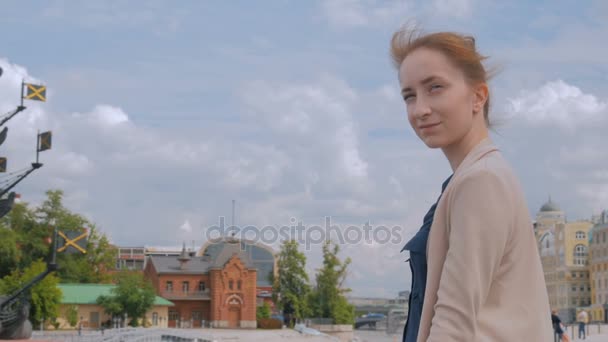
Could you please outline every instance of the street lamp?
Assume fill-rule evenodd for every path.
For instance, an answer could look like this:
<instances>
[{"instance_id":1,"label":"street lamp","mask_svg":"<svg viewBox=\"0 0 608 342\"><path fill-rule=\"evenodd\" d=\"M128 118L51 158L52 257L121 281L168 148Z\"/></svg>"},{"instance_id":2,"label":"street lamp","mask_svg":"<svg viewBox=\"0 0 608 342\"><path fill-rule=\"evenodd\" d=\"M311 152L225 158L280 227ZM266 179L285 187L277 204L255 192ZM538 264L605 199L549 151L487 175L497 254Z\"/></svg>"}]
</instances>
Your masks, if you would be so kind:
<instances>
[{"instance_id":1,"label":"street lamp","mask_svg":"<svg viewBox=\"0 0 608 342\"><path fill-rule=\"evenodd\" d=\"M0 66L0 78L2 76L3 70Z\"/></svg>"}]
</instances>

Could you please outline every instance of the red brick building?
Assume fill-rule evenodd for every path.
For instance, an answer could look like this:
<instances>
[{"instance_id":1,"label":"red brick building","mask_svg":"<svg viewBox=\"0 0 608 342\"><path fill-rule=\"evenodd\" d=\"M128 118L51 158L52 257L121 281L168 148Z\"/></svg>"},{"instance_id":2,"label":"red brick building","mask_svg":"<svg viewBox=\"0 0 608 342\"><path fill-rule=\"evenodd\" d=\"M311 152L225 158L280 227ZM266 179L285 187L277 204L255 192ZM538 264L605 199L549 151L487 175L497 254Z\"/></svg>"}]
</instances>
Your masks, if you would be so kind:
<instances>
[{"instance_id":1,"label":"red brick building","mask_svg":"<svg viewBox=\"0 0 608 342\"><path fill-rule=\"evenodd\" d=\"M223 242L215 256L195 256L185 250L185 246L180 256L149 256L144 271L145 277L151 281L158 295L169 300L176 305L169 310L168 321L168 327L200 327L203 322L213 327L229 327L256 328L257 270L245 250L241 248L241 241L235 240Z\"/></svg>"}]
</instances>

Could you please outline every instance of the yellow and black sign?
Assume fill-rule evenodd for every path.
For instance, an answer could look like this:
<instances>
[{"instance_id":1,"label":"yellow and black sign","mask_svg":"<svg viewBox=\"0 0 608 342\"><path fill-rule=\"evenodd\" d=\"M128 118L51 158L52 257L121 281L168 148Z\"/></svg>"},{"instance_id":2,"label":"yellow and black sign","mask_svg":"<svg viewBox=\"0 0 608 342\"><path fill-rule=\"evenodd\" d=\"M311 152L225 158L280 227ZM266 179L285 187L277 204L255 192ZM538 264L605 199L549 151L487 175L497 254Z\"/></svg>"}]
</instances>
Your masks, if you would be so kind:
<instances>
[{"instance_id":1,"label":"yellow and black sign","mask_svg":"<svg viewBox=\"0 0 608 342\"><path fill-rule=\"evenodd\" d=\"M84 232L70 231L65 233L57 229L58 239L58 247L57 252L64 252L71 253L78 252L86 254L86 250L87 240L86 238L88 233L86 231Z\"/></svg>"},{"instance_id":2,"label":"yellow and black sign","mask_svg":"<svg viewBox=\"0 0 608 342\"><path fill-rule=\"evenodd\" d=\"M47 131L39 134L38 139L39 144L38 149L39 152L44 151L51 149L52 145L52 133L51 131Z\"/></svg>"},{"instance_id":3,"label":"yellow and black sign","mask_svg":"<svg viewBox=\"0 0 608 342\"><path fill-rule=\"evenodd\" d=\"M26 83L23 85L27 87L27 90L24 97L25 99L41 101L45 102L46 100L46 86L42 85L37 85Z\"/></svg>"},{"instance_id":4,"label":"yellow and black sign","mask_svg":"<svg viewBox=\"0 0 608 342\"><path fill-rule=\"evenodd\" d=\"M6 172L7 166L7 159L4 157L0 157L0 173L2 173Z\"/></svg>"}]
</instances>

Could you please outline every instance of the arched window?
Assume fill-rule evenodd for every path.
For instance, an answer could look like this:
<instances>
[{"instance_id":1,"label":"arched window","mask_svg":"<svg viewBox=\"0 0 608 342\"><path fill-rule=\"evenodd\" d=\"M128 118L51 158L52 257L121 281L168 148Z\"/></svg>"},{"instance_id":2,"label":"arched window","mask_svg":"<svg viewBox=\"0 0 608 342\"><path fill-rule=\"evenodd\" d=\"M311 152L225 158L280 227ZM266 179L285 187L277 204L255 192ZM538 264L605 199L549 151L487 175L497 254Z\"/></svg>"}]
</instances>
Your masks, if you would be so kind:
<instances>
[{"instance_id":1,"label":"arched window","mask_svg":"<svg viewBox=\"0 0 608 342\"><path fill-rule=\"evenodd\" d=\"M546 232L540 239L541 256L552 256L556 254L555 247L555 239L554 235L550 232Z\"/></svg>"},{"instance_id":2,"label":"arched window","mask_svg":"<svg viewBox=\"0 0 608 342\"><path fill-rule=\"evenodd\" d=\"M580 244L575 246L574 253L574 264L577 265L585 265L587 264L587 260L588 252L587 247L584 245Z\"/></svg>"}]
</instances>

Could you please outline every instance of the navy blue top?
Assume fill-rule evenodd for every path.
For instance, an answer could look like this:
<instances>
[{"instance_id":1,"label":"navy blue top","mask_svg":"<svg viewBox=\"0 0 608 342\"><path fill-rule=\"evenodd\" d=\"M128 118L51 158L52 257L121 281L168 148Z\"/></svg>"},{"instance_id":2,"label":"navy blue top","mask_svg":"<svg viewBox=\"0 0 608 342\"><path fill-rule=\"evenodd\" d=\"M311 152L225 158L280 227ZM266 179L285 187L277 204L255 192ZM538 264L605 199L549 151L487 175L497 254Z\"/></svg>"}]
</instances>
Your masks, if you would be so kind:
<instances>
[{"instance_id":1,"label":"navy blue top","mask_svg":"<svg viewBox=\"0 0 608 342\"><path fill-rule=\"evenodd\" d=\"M424 217L422 226L413 238L405 245L401 251L408 250L410 253L409 263L412 274L412 284L409 299L407 322L404 329L403 338L403 342L416 342L419 329L426 285L427 269L426 249L428 237L433 220L436 207L441 197L441 194ZM447 186L452 176L452 175L446 179L442 185L442 194Z\"/></svg>"}]
</instances>

